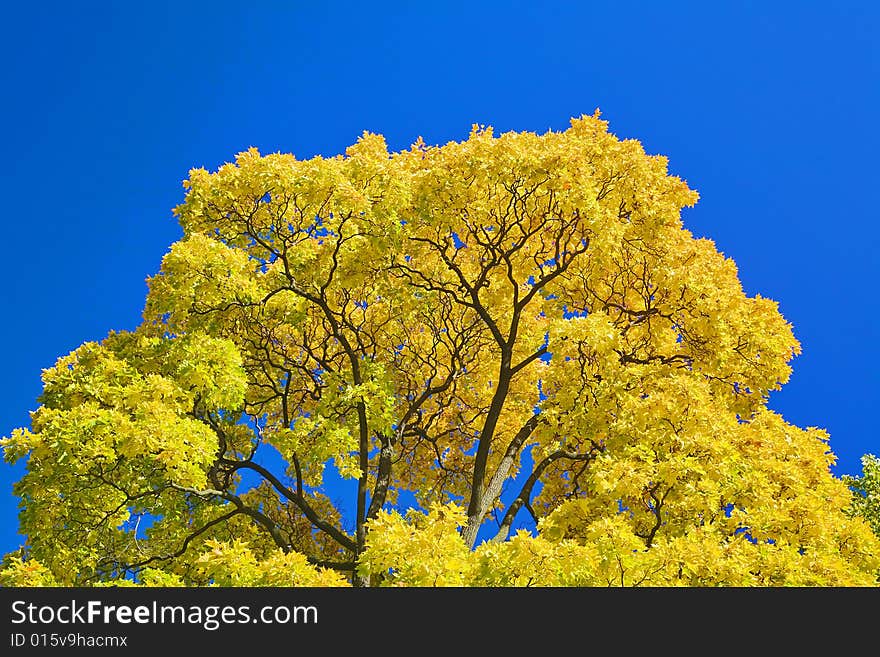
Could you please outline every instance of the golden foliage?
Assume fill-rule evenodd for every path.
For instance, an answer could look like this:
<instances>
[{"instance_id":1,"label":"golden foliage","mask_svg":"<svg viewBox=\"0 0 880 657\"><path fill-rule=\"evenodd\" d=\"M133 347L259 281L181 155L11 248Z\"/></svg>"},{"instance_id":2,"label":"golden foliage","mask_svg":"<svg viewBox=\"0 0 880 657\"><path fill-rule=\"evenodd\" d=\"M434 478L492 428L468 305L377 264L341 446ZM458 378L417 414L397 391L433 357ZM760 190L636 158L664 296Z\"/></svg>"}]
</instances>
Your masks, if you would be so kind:
<instances>
[{"instance_id":1,"label":"golden foliage","mask_svg":"<svg viewBox=\"0 0 880 657\"><path fill-rule=\"evenodd\" d=\"M214 172L194 168L176 213L185 232L152 278L141 327L83 345L44 372L44 392L29 428L17 430L2 442L8 461L28 457L28 472L16 486L28 559L8 559L1 576L8 582L282 585L380 584L425 586L758 585L866 585L876 583L880 545L861 515L852 513L848 485L832 475L829 437L818 428L796 428L766 407L769 394L787 381L800 346L774 300L744 294L734 262L683 227L680 214L698 195L637 141L617 139L598 115L576 118L565 132L501 134L476 125L465 141L389 153L382 136L366 134L342 156L306 160L248 150ZM327 467L356 482L357 495L342 503L322 488ZM393 509L402 492L414 493L419 508L402 515ZM536 534L514 530L526 511L535 517Z\"/></svg>"}]
</instances>

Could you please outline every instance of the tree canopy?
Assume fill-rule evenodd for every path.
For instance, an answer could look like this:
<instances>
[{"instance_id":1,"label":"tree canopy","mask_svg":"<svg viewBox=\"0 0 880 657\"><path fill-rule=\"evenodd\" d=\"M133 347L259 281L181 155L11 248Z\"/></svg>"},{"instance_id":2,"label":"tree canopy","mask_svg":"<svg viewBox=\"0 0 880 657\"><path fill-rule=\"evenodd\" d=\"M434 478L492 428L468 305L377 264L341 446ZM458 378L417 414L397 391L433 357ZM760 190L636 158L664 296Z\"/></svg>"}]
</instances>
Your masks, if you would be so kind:
<instances>
[{"instance_id":1,"label":"tree canopy","mask_svg":"<svg viewBox=\"0 0 880 657\"><path fill-rule=\"evenodd\" d=\"M2 442L8 461L27 457L27 472L15 487L26 546L6 557L0 580L8 584L315 585L867 585L877 583L880 543L863 517L852 513L848 483L832 474L833 454L824 430L793 426L767 407L768 395L786 383L800 346L774 300L744 294L734 262L683 226L680 210L697 202L697 194L636 140L619 140L598 115L575 118L565 132L493 134L491 127L475 126L466 140L390 153L382 136L365 133L344 155L306 159L248 150L215 171L191 170L176 215L184 231L151 279L141 327L84 344L43 372L44 389L29 428L18 429ZM352 482L350 500L327 488L329 470Z\"/></svg>"},{"instance_id":2,"label":"tree canopy","mask_svg":"<svg viewBox=\"0 0 880 657\"><path fill-rule=\"evenodd\" d=\"M854 498L850 511L853 515L863 518L871 527L876 536L880 538L880 458L872 454L864 454L861 459L863 473L859 476L847 476L843 478L852 489Z\"/></svg>"}]
</instances>

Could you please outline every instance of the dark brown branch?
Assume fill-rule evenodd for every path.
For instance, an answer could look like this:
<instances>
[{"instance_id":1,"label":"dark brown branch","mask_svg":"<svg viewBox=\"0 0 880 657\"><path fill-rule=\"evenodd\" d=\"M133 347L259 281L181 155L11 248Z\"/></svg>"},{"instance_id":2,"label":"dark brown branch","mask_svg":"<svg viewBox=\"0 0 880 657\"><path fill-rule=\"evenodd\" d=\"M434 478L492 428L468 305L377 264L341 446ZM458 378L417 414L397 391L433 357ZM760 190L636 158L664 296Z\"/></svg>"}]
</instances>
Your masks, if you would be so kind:
<instances>
[{"instance_id":1,"label":"dark brown branch","mask_svg":"<svg viewBox=\"0 0 880 657\"><path fill-rule=\"evenodd\" d=\"M480 437L475 458L468 509L467 508L468 522L462 532L462 536L468 546L472 547L476 539L477 533L487 508L484 504L485 489L485 480L489 453L494 435L511 382L510 353L508 349L502 353L502 359L498 379L498 383L487 414Z\"/></svg>"},{"instance_id":2,"label":"dark brown branch","mask_svg":"<svg viewBox=\"0 0 880 657\"><path fill-rule=\"evenodd\" d=\"M655 521L650 530L646 533L635 532L636 535L644 539L646 543L646 548L651 548L655 537L662 524L661 510L666 498L672 489L671 485L661 497L656 496L660 484L656 484L647 491L652 501L648 507L655 517Z\"/></svg>"},{"instance_id":3,"label":"dark brown branch","mask_svg":"<svg viewBox=\"0 0 880 657\"><path fill-rule=\"evenodd\" d=\"M548 346L544 345L524 359L519 363L511 368L511 373L516 374L527 366L532 362L548 353Z\"/></svg>"},{"instance_id":4,"label":"dark brown branch","mask_svg":"<svg viewBox=\"0 0 880 657\"><path fill-rule=\"evenodd\" d=\"M586 453L571 452L563 449L554 451L539 462L534 468L515 499L511 503L507 510L497 533L493 540L500 542L506 540L509 535L510 529L515 518L520 509L525 506L537 523L537 517L531 505L531 497L534 487L548 466L559 459L563 458L575 461L584 461L586 466L596 455L601 450L601 446L595 445Z\"/></svg>"},{"instance_id":5,"label":"dark brown branch","mask_svg":"<svg viewBox=\"0 0 880 657\"><path fill-rule=\"evenodd\" d=\"M218 517L210 521L192 533L186 536L180 548L173 553L162 555L155 555L143 561L130 564L119 565L119 568L128 571L133 571L147 566L152 563L160 561L167 561L182 556L187 550L193 540L213 527L224 522L241 513L240 509L236 509L228 513ZM101 563L101 567L106 567L112 564L109 562Z\"/></svg>"},{"instance_id":6,"label":"dark brown branch","mask_svg":"<svg viewBox=\"0 0 880 657\"><path fill-rule=\"evenodd\" d=\"M200 490L172 484L168 487L204 498L218 497L232 503L242 515L246 515L264 527L269 533L276 545L285 552L290 552L291 546L284 538L275 522L258 510L248 506L238 496L226 491L206 489L208 490ZM215 485L220 483L216 478L217 473L213 472Z\"/></svg>"},{"instance_id":7,"label":"dark brown branch","mask_svg":"<svg viewBox=\"0 0 880 657\"><path fill-rule=\"evenodd\" d=\"M427 238L409 237L412 241L425 243L430 245L434 248L448 268L456 275L463 291L467 293L470 298L470 304L487 326L498 344L503 348L508 344L496 323L480 300L479 295L479 289L485 281L486 275L491 266L485 266L475 285L471 285L460 268L448 255L448 244L441 245Z\"/></svg>"},{"instance_id":8,"label":"dark brown branch","mask_svg":"<svg viewBox=\"0 0 880 657\"><path fill-rule=\"evenodd\" d=\"M325 533L346 549L356 552L357 548L356 543L339 529L320 518L304 497L283 484L275 475L259 464L247 461L223 461L227 466L234 470L241 469L250 469L261 475L282 495L297 506L314 526Z\"/></svg>"},{"instance_id":9,"label":"dark brown branch","mask_svg":"<svg viewBox=\"0 0 880 657\"><path fill-rule=\"evenodd\" d=\"M537 427L541 420L540 414L533 414L525 423L517 433L509 445L488 485L481 501L482 505L480 510L483 517L501 495L503 483L508 477L511 469L525 442Z\"/></svg>"},{"instance_id":10,"label":"dark brown branch","mask_svg":"<svg viewBox=\"0 0 880 657\"><path fill-rule=\"evenodd\" d=\"M385 503L390 485L391 477L393 450L391 439L385 436L381 436L381 440L382 446L380 452L376 481L369 507L366 514L367 519L374 518ZM403 433L400 429L398 433Z\"/></svg>"}]
</instances>

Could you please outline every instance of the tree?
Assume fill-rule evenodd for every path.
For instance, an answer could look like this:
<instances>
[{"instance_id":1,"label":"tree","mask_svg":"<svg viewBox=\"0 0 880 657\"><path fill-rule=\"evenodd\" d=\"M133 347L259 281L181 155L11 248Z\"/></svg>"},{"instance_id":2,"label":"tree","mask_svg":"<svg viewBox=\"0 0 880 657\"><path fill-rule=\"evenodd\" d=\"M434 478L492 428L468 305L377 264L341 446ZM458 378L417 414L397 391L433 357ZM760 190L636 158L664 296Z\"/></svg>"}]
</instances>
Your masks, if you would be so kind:
<instances>
[{"instance_id":1,"label":"tree","mask_svg":"<svg viewBox=\"0 0 880 657\"><path fill-rule=\"evenodd\" d=\"M734 263L683 227L679 212L698 196L635 140L618 140L597 115L575 119L565 132L495 134L476 125L466 141L388 153L383 137L367 133L341 157L305 159L248 150L214 172L192 169L176 214L184 230L151 280L141 327L83 345L43 373L44 390L30 426L3 440L7 460L27 457L28 471L16 486L27 544L4 562L6 583L282 584L631 585L859 585L876 583L880 545L865 521L848 513L851 498L845 483L829 472L834 459L824 431L794 427L766 407L769 393L786 382L799 345L773 300L744 295ZM333 500L322 483L328 466L353 482L351 500ZM417 504L402 516L399 494L414 493ZM531 517L535 531L517 526Z\"/></svg>"},{"instance_id":2,"label":"tree","mask_svg":"<svg viewBox=\"0 0 880 657\"><path fill-rule=\"evenodd\" d=\"M862 471L862 476L843 476L844 481L850 486L853 493L853 501L850 511L853 515L863 518L871 527L875 535L880 539L880 458L872 454L866 454L861 457Z\"/></svg>"}]
</instances>

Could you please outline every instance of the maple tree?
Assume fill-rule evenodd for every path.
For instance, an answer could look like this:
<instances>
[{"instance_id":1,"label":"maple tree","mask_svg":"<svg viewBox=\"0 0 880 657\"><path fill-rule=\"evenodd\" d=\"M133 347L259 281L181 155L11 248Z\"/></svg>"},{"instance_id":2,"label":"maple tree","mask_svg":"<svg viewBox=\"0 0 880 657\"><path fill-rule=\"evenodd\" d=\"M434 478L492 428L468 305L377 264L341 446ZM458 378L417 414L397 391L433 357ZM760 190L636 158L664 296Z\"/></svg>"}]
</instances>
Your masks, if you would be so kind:
<instances>
[{"instance_id":1,"label":"maple tree","mask_svg":"<svg viewBox=\"0 0 880 657\"><path fill-rule=\"evenodd\" d=\"M843 480L850 486L854 497L850 510L851 514L863 518L871 527L876 536L880 537L880 458L872 454L866 454L861 457L862 472L861 476L844 476Z\"/></svg>"},{"instance_id":2,"label":"maple tree","mask_svg":"<svg viewBox=\"0 0 880 657\"><path fill-rule=\"evenodd\" d=\"M467 140L389 153L382 136L367 133L342 156L307 159L248 150L214 172L192 169L176 214L184 231L150 281L142 326L84 344L43 373L44 390L29 427L16 430L2 442L8 461L27 457L27 472L16 485L26 546L5 558L0 581L7 584L288 585L865 585L877 583L880 544L863 517L852 513L848 484L830 472L834 459L824 430L797 428L767 408L768 394L785 383L800 345L773 300L743 293L734 262L684 228L680 214L698 195L668 170L666 157L647 155L638 141L617 139L597 115L577 118L562 132L496 134L476 125ZM330 467L353 483L350 501L331 498L324 479ZM404 512L400 494L414 495L416 505ZM518 526L531 516L534 532Z\"/></svg>"}]
</instances>

